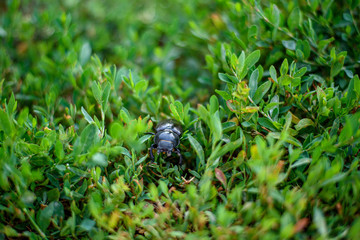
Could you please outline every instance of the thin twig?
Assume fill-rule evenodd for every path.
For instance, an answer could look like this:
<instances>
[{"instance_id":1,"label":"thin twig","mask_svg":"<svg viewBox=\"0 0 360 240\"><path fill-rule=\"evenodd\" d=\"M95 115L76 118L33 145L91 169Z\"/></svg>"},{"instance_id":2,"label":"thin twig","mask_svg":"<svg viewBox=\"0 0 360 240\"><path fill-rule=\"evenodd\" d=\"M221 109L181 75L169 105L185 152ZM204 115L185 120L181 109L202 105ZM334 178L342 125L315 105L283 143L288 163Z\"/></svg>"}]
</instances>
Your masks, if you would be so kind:
<instances>
[{"instance_id":1,"label":"thin twig","mask_svg":"<svg viewBox=\"0 0 360 240\"><path fill-rule=\"evenodd\" d=\"M26 208L24 208L22 209L25 214L26 214L30 221L33 225L42 238L46 239L47 240L47 237L46 236L34 220L31 216Z\"/></svg>"}]
</instances>

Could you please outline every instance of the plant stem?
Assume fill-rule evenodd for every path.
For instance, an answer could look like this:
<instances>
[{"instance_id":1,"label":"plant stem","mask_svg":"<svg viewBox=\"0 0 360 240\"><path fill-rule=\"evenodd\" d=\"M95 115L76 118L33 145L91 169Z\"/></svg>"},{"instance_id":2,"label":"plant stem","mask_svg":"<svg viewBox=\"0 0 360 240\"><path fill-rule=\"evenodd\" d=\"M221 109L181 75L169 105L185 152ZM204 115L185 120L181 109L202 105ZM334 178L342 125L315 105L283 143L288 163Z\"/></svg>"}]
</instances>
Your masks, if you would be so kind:
<instances>
[{"instance_id":1,"label":"plant stem","mask_svg":"<svg viewBox=\"0 0 360 240\"><path fill-rule=\"evenodd\" d=\"M40 228L36 223L35 221L31 216L26 208L21 209L23 210L29 219L30 221L33 225L42 238L46 239L47 240L47 238L45 234L44 234Z\"/></svg>"}]
</instances>

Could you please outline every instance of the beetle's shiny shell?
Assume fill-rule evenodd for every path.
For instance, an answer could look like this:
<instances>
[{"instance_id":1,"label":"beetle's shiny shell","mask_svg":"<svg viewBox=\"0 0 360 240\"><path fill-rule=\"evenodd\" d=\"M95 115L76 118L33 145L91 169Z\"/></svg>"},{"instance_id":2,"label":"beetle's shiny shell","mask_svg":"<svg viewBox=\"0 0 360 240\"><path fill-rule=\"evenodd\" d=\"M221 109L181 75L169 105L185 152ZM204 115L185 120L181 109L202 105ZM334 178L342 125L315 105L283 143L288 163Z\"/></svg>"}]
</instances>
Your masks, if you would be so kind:
<instances>
[{"instance_id":1,"label":"beetle's shiny shell","mask_svg":"<svg viewBox=\"0 0 360 240\"><path fill-rule=\"evenodd\" d=\"M160 143L161 141L170 142L173 144L173 147L177 147L179 145L180 141L179 142L179 137L176 133L170 132L169 133L166 129L165 131L161 131L156 134L154 139L155 143L161 144Z\"/></svg>"},{"instance_id":2,"label":"beetle's shiny shell","mask_svg":"<svg viewBox=\"0 0 360 240\"><path fill-rule=\"evenodd\" d=\"M168 130L173 132L180 136L182 133L182 128L180 123L175 120L169 119L168 120L164 120L159 122L159 124L155 127L156 132L165 131L163 130Z\"/></svg>"}]
</instances>

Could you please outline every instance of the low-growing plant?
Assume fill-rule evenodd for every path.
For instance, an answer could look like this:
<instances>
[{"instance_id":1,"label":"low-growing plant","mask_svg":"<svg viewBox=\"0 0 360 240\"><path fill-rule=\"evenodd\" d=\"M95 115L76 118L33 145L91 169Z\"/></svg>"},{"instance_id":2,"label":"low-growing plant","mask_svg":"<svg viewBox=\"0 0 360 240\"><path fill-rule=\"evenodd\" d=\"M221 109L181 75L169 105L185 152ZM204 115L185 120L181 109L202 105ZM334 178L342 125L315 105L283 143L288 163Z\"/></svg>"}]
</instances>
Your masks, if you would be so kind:
<instances>
[{"instance_id":1,"label":"low-growing plant","mask_svg":"<svg viewBox=\"0 0 360 240\"><path fill-rule=\"evenodd\" d=\"M7 0L0 5L0 239L24 238L35 239L281 239L358 239L360 224L359 211L360 175L359 168L360 134L359 26L360 2L356 0L338 1L226 1L127 1L101 0L51 2L39 0ZM153 142L152 135L147 135L160 120L170 118L179 121L185 129L179 142L185 164L179 165L176 156L156 155L155 163L151 163L148 149Z\"/></svg>"}]
</instances>

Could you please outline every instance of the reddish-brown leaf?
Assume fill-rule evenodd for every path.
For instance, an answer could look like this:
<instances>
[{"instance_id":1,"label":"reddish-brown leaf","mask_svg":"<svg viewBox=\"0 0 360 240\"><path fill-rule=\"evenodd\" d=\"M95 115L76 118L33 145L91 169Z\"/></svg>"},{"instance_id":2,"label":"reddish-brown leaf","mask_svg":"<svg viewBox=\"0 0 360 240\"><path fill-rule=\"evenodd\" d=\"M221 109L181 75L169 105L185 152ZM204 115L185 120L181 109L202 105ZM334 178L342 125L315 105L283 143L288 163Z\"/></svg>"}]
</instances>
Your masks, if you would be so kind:
<instances>
[{"instance_id":1,"label":"reddish-brown leaf","mask_svg":"<svg viewBox=\"0 0 360 240\"><path fill-rule=\"evenodd\" d=\"M303 231L309 223L309 219L307 218L304 218L300 219L295 225L293 230L295 234L296 233Z\"/></svg>"},{"instance_id":2,"label":"reddish-brown leaf","mask_svg":"<svg viewBox=\"0 0 360 240\"><path fill-rule=\"evenodd\" d=\"M218 180L222 183L226 190L227 183L226 181L226 177L225 175L219 168L215 168L215 175Z\"/></svg>"}]
</instances>

